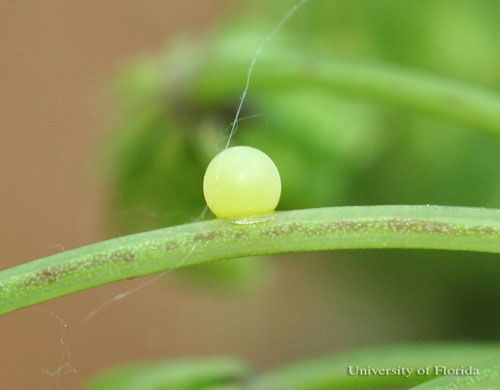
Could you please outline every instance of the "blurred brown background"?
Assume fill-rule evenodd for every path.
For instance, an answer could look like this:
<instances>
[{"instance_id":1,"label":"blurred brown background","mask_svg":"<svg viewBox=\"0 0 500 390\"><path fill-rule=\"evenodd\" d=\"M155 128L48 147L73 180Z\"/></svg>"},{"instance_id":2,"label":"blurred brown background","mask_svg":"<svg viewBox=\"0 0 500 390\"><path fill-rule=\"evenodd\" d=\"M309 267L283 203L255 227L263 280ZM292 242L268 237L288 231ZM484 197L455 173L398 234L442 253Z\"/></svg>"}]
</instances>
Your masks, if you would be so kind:
<instances>
[{"instance_id":1,"label":"blurred brown background","mask_svg":"<svg viewBox=\"0 0 500 390\"><path fill-rule=\"evenodd\" d=\"M101 222L106 192L95 163L98 156L96 148L102 140L109 116L106 92L108 80L118 66L141 51L156 50L164 46L169 34L179 30L201 33L224 11L223 1L208 0L189 2L180 0L158 1L52 1L0 1L0 135L0 181L2 186L0 207L1 269L39 257L99 240L106 236ZM121 302L100 314L76 335L72 335L85 315L110 296L129 287L132 283L124 283L62 299L43 306L67 322L67 341L77 373L60 377L61 388L74 388L98 367L139 357L162 356L164 352L185 350L177 346L183 343L176 328L178 313L175 294L169 298L168 306L160 308L154 303L155 287L149 288L131 300ZM58 380L42 373L43 369L57 369L61 358L61 324L48 313L26 309L1 318L0 387L4 389L55 389Z\"/></svg>"}]
</instances>

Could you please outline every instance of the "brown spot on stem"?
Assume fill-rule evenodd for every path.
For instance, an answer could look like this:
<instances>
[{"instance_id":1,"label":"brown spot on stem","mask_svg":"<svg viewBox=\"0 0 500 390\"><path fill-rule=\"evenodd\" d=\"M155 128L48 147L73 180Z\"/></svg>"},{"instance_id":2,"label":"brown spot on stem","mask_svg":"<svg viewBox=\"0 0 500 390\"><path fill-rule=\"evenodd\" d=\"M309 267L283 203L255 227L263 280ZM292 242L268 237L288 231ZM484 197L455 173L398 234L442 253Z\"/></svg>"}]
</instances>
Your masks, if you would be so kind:
<instances>
[{"instance_id":1,"label":"brown spot on stem","mask_svg":"<svg viewBox=\"0 0 500 390\"><path fill-rule=\"evenodd\" d=\"M44 269L38 272L33 276L30 277L23 282L24 286L36 287L41 285L53 283L59 280L66 274L82 266L78 264L65 264L53 266L49 268Z\"/></svg>"},{"instance_id":2,"label":"brown spot on stem","mask_svg":"<svg viewBox=\"0 0 500 390\"><path fill-rule=\"evenodd\" d=\"M125 251L119 251L115 253L111 256L111 259L119 261L130 262L134 260L135 258L135 254L132 252L128 250L123 250Z\"/></svg>"},{"instance_id":3,"label":"brown spot on stem","mask_svg":"<svg viewBox=\"0 0 500 390\"><path fill-rule=\"evenodd\" d=\"M364 228L369 228L371 224L369 221L359 221L361 222L355 221L340 221L333 224L333 230L348 231L352 231L357 232L363 229Z\"/></svg>"},{"instance_id":4,"label":"brown spot on stem","mask_svg":"<svg viewBox=\"0 0 500 390\"><path fill-rule=\"evenodd\" d=\"M468 235L472 235L479 234L491 236L496 236L500 235L499 230L489 226L475 225L476 226L463 227L448 223L425 220L417 220L417 221L401 219L388 219L386 220L346 221L340 221L317 225L308 229L308 232L313 235L323 235L332 232L343 233L366 231L375 229L395 232L396 233L427 233L439 235L453 234ZM280 229L274 229L274 234L281 233Z\"/></svg>"},{"instance_id":5,"label":"brown spot on stem","mask_svg":"<svg viewBox=\"0 0 500 390\"><path fill-rule=\"evenodd\" d=\"M302 228L301 224L295 223L290 223L290 224L278 226L268 230L269 235L274 236L280 236L293 233L301 230Z\"/></svg>"},{"instance_id":6,"label":"brown spot on stem","mask_svg":"<svg viewBox=\"0 0 500 390\"><path fill-rule=\"evenodd\" d=\"M99 265L105 263L109 261L128 262L135 260L135 254L129 250L118 250L107 254L98 254L92 257L91 262L94 266Z\"/></svg>"},{"instance_id":7,"label":"brown spot on stem","mask_svg":"<svg viewBox=\"0 0 500 390\"><path fill-rule=\"evenodd\" d=\"M179 247L179 243L176 241L168 241L165 245L165 250L167 251L171 251L175 250Z\"/></svg>"},{"instance_id":8,"label":"brown spot on stem","mask_svg":"<svg viewBox=\"0 0 500 390\"><path fill-rule=\"evenodd\" d=\"M246 232L242 230L239 230L234 233L234 238L237 239L241 239L247 236L248 235L247 232Z\"/></svg>"},{"instance_id":9,"label":"brown spot on stem","mask_svg":"<svg viewBox=\"0 0 500 390\"><path fill-rule=\"evenodd\" d=\"M42 281L44 281L48 283L52 283L56 281L58 278L58 274L57 270L49 269L45 269L39 273L39 275Z\"/></svg>"},{"instance_id":10,"label":"brown spot on stem","mask_svg":"<svg viewBox=\"0 0 500 390\"><path fill-rule=\"evenodd\" d=\"M212 240L221 236L221 233L215 230L211 231L196 234L193 238L194 241L202 241L206 242Z\"/></svg>"},{"instance_id":11,"label":"brown spot on stem","mask_svg":"<svg viewBox=\"0 0 500 390\"><path fill-rule=\"evenodd\" d=\"M500 235L500 231L490 226L488 226L476 225L469 228L468 230L473 233L478 233L485 234L489 236L496 236Z\"/></svg>"}]
</instances>

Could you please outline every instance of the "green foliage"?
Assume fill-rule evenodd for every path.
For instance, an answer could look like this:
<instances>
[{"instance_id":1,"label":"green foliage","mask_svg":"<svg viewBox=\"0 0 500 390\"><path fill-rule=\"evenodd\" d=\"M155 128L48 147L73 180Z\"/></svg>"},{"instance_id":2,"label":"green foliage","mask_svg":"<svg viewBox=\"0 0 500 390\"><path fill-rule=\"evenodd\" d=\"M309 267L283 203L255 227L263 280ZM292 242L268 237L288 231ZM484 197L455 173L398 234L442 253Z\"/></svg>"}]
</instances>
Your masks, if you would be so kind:
<instances>
[{"instance_id":1,"label":"green foliage","mask_svg":"<svg viewBox=\"0 0 500 390\"><path fill-rule=\"evenodd\" d=\"M298 208L350 204L426 203L497 207L500 201L500 180L496 174L500 161L500 142L491 135L477 133L457 122L449 123L406 110L395 110L378 104L376 95L367 106L362 87L345 98L346 89L339 82L325 90L320 84L328 85L323 78L316 82L315 63L346 58L374 62L388 62L493 87L500 85L495 69L499 30L497 23L487 23L490 4L468 1L452 2L402 2L392 0L375 2L310 1L265 49L256 67L244 115L259 115L241 122L235 143L261 147L278 161L285 185L282 208ZM282 1L266 5L266 17L260 30L255 29L257 17L244 6L248 29L239 20L234 29L228 26L201 44L184 40L169 51L138 65L124 76L119 96L128 96L113 146L114 152L115 216L125 214L119 225L124 233L185 222L198 216L203 208L200 181L208 161L223 146L251 57L257 45L289 3ZM271 58L274 73L266 76L266 64ZM446 12L446 25L462 27L443 29L440 23ZM303 63L290 62L290 49ZM286 76L302 65L306 71ZM481 53L476 56L462 54L478 51L478 41ZM440 51L442 41L452 47ZM453 48L455 42L460 42L461 51ZM457 104L451 96L450 108ZM490 109L498 112L498 104Z\"/></svg>"},{"instance_id":2,"label":"green foliage","mask_svg":"<svg viewBox=\"0 0 500 390\"><path fill-rule=\"evenodd\" d=\"M241 121L235 143L258 146L277 161L283 180L283 197L280 207L284 209L349 204L433 203L496 207L500 196L500 182L495 172L500 163L500 145L494 135L477 133L463 128L463 124L498 133L500 129L500 98L488 92L416 72L329 59L297 44L283 33L262 56L257 65L245 114L258 116ZM231 102L237 101L252 52L262 33L240 29L227 32L201 47L184 41L167 56L150 60L126 74L122 95L131 96L124 104L124 113L117 139L113 144L114 215L120 232L144 230L191 220L200 215L203 205L200 182L208 161L223 144L233 112ZM254 268L247 275L264 275L263 261L246 263L244 268ZM224 273L210 265L204 273L216 279ZM236 262L224 270L244 276ZM387 103L405 110L388 110ZM433 115L419 117L410 111ZM383 103L380 108L366 103ZM445 124L442 119L452 120Z\"/></svg>"},{"instance_id":3,"label":"green foliage","mask_svg":"<svg viewBox=\"0 0 500 390\"><path fill-rule=\"evenodd\" d=\"M443 376L430 381L414 388L416 390L456 389L465 390L496 390L500 385L500 358L497 352L494 358L488 359L481 364L473 365L479 374L470 376Z\"/></svg>"},{"instance_id":4,"label":"green foliage","mask_svg":"<svg viewBox=\"0 0 500 390\"><path fill-rule=\"evenodd\" d=\"M227 359L187 360L137 363L115 368L98 376L88 383L87 389L91 390L195 390L212 388L213 385L220 385L229 384L234 381L247 376L249 371L244 365L236 361Z\"/></svg>"},{"instance_id":5,"label":"green foliage","mask_svg":"<svg viewBox=\"0 0 500 390\"><path fill-rule=\"evenodd\" d=\"M107 371L91 380L88 390L126 390L139 388L143 390L172 390L197 389L218 388L256 390L280 390L381 389L407 388L420 383L425 383L415 389L459 388L468 389L494 389L500 384L499 373L499 346L495 344L489 345L456 343L447 344L396 345L366 349L305 361L269 372L255 373L238 362L213 359L194 361L185 360L130 364ZM387 368L396 370L403 368L410 370L396 375L348 375L349 365L354 373L356 368ZM479 370L479 375L471 376L445 376L434 379L437 367L445 367L449 369L469 367ZM418 374L418 369L428 368L429 374Z\"/></svg>"},{"instance_id":6,"label":"green foliage","mask_svg":"<svg viewBox=\"0 0 500 390\"><path fill-rule=\"evenodd\" d=\"M407 388L419 383L426 382L433 378L436 366L446 366L451 369L466 366L480 367L479 363L499 356L499 346L494 344L490 345L472 344L459 344L427 344L387 346L343 353L339 355L302 362L258 377L250 388L254 390L263 389L283 390L287 389L292 390L362 389ZM402 372L398 375L348 375L348 366L355 372L355 367L366 368L406 368L412 370L408 376ZM418 375L417 369L430 367L428 375Z\"/></svg>"}]
</instances>

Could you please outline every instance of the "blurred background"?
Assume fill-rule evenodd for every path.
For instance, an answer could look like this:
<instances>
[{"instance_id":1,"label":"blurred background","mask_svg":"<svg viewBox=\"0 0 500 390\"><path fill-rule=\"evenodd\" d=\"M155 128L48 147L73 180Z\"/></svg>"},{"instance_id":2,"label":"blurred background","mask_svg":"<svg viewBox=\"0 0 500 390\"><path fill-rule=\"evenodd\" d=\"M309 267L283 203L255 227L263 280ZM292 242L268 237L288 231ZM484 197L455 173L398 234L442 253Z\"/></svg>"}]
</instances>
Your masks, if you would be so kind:
<instances>
[{"instance_id":1,"label":"blurred background","mask_svg":"<svg viewBox=\"0 0 500 390\"><path fill-rule=\"evenodd\" d=\"M293 1L142 1L0 2L0 116L1 248L1 269L106 238L196 220L204 207L200 184L205 165L224 144L252 54ZM77 388L96 372L116 364L144 359L231 355L249 362L258 369L267 369L309 357L333 354L360 347L401 342L453 340L492 340L500 338L500 302L498 255L397 250L389 251L349 251L240 260L173 273L125 299L113 303L84 323L84 318L107 299L143 283L145 279L115 283L1 317L0 382L12 389ZM281 209L342 205L399 204L431 204L500 207L500 136L391 106L383 106L298 80L276 81L276 91L259 83L267 68L257 66L234 144L246 144L263 149L278 163L284 185ZM291 52L311 61L345 60L398 66L449 78L497 92L500 87L500 2L493 0L353 0L310 0L263 50L262 64ZM223 82L202 87L212 77Z\"/></svg>"}]
</instances>

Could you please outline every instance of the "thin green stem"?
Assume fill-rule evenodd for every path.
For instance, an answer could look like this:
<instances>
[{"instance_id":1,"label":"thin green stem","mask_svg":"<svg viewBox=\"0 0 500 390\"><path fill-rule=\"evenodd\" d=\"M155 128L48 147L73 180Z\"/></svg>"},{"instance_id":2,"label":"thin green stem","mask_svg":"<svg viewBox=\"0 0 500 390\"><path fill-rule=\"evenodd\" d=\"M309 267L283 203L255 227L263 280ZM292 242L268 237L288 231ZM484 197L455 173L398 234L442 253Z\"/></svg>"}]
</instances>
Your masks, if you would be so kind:
<instances>
[{"instance_id":1,"label":"thin green stem","mask_svg":"<svg viewBox=\"0 0 500 390\"><path fill-rule=\"evenodd\" d=\"M0 272L0 314L75 292L111 282L216 260L258 255L340 249L369 248L422 248L479 251L500 253L500 209L488 209L430 206L361 206L357 207L338 207L280 212L270 215L240 220L214 220L183 225L112 239L54 255L34 261Z\"/></svg>"},{"instance_id":2,"label":"thin green stem","mask_svg":"<svg viewBox=\"0 0 500 390\"><path fill-rule=\"evenodd\" d=\"M262 92L294 89L304 87L325 88L335 93L378 104L390 105L432 115L462 125L489 131L500 134L500 94L480 88L422 72L402 68L371 64L365 64L331 58L325 58L313 53L306 54L293 48L273 48L259 59L250 87L253 92ZM225 47L217 47L208 57L214 59L199 68L195 83L189 86L191 98L199 102L212 104L218 99L227 99L239 94L248 60L244 50L235 50Z\"/></svg>"}]
</instances>

